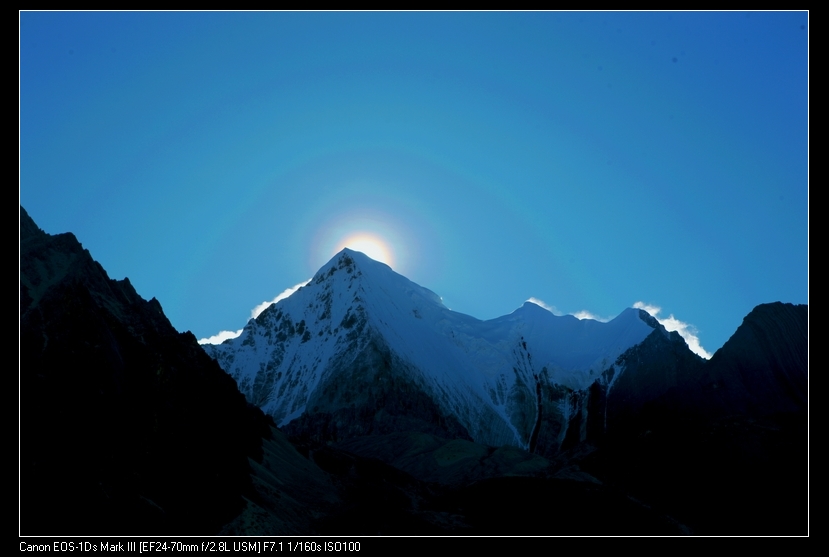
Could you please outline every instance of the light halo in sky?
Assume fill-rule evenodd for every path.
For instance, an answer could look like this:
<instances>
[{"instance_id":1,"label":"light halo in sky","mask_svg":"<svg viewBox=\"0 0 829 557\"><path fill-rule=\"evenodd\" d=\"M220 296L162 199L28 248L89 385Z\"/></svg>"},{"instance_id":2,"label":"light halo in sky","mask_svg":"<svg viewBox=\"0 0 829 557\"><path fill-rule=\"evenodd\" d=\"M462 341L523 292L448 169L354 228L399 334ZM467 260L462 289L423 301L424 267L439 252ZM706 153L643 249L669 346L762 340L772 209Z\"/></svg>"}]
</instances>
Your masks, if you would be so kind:
<instances>
[{"instance_id":1,"label":"light halo in sky","mask_svg":"<svg viewBox=\"0 0 829 557\"><path fill-rule=\"evenodd\" d=\"M337 244L336 253L346 248L361 252L373 259L386 264L393 268L395 264L392 251L382 238L368 232L361 231L350 235Z\"/></svg>"},{"instance_id":2,"label":"light halo in sky","mask_svg":"<svg viewBox=\"0 0 829 557\"><path fill-rule=\"evenodd\" d=\"M409 255L413 246L405 239L410 235L405 235L392 224L393 220L390 216L381 214L375 210L362 212L358 210L344 214L319 230L315 236L310 254L312 266L319 267L346 247L363 253L372 259L385 263L397 272L404 274L408 266Z\"/></svg>"}]
</instances>

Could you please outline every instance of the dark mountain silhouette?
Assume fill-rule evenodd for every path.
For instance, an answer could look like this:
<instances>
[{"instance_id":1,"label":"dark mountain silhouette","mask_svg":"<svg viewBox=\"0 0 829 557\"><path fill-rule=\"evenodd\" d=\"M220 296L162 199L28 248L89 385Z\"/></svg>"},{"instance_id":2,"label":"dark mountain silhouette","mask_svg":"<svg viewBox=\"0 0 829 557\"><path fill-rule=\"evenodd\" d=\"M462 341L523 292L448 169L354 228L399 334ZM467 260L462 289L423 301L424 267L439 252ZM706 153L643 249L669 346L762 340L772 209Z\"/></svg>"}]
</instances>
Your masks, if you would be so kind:
<instances>
[{"instance_id":1,"label":"dark mountain silhouette","mask_svg":"<svg viewBox=\"0 0 829 557\"><path fill-rule=\"evenodd\" d=\"M579 463L583 469L682 522L697 533L724 535L805 535L808 531L808 307L777 302L755 307L734 334L709 361L695 362L682 357L654 360L648 357L653 347L645 343L626 356L642 363L628 369L617 386L622 396L615 401L612 392L608 405L608 433L598 450ZM638 394L650 390L649 397Z\"/></svg>"},{"instance_id":2,"label":"dark mountain silhouette","mask_svg":"<svg viewBox=\"0 0 829 557\"><path fill-rule=\"evenodd\" d=\"M253 493L249 475L248 456L261 458L261 438L270 434L266 419L258 409L249 406L232 381L199 347L193 334L176 332L164 315L158 300L144 301L127 281L113 281L70 232L52 236L41 231L21 207L20 348L20 528L22 534L85 534L214 533L242 509L244 493Z\"/></svg>"}]
</instances>

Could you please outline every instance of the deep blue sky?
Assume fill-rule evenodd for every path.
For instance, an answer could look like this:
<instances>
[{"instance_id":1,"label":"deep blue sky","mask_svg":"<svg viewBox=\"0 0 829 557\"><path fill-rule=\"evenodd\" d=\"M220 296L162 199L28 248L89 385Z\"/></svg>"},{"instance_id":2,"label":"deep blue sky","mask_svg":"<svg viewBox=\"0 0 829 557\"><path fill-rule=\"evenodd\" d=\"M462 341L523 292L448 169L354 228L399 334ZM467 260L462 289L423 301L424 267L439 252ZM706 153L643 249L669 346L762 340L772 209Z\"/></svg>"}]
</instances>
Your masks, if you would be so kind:
<instances>
[{"instance_id":1,"label":"deep blue sky","mask_svg":"<svg viewBox=\"0 0 829 557\"><path fill-rule=\"evenodd\" d=\"M20 202L47 233L73 232L114 279L128 276L143 298L157 297L175 327L203 337L243 326L254 306L313 275L347 236L364 230L386 242L396 270L438 293L451 308L485 320L509 313L532 296L564 313L587 311L606 319L641 301L696 327L701 344L711 353L722 345L757 303L808 301L808 12L638 13L25 13L20 14Z\"/></svg>"}]
</instances>

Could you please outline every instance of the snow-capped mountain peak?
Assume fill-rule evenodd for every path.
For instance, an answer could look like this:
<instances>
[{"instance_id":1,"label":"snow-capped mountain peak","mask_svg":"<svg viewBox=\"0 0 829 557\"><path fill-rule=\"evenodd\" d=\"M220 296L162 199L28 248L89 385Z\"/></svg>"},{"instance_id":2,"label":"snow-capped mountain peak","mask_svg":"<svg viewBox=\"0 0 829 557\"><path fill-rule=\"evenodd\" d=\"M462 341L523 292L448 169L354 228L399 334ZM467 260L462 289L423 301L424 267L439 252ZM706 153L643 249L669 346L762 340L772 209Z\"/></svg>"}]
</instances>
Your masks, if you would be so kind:
<instances>
[{"instance_id":1,"label":"snow-capped mountain peak","mask_svg":"<svg viewBox=\"0 0 829 557\"><path fill-rule=\"evenodd\" d=\"M250 320L239 337L205 348L237 382L242 392L282 426L328 428L337 436L383 430L387 418L399 429L401 420L415 429L435 429L437 433L465 436L491 445L510 444L526 448L534 444L540 428L558 419L566 423L581 406L571 393L584 392L596 381L607 383L621 370L611 370L623 353L653 333L655 321L640 310L628 309L608 323L556 315L530 302L508 315L485 321L447 309L436 294L361 253L345 248L322 267L305 287L263 311L255 320ZM398 398L401 390L410 394L414 406L409 412ZM547 441L555 446L563 441L566 425Z\"/></svg>"}]
</instances>

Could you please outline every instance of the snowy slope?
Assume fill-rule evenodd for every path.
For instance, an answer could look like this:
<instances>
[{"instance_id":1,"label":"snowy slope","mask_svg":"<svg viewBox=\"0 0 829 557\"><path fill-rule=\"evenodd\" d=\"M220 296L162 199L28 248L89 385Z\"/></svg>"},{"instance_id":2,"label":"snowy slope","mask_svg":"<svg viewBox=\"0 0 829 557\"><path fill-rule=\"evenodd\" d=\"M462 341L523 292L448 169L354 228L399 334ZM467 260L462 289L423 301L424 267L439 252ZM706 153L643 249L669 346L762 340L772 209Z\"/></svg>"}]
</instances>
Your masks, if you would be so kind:
<instances>
[{"instance_id":1,"label":"snowy slope","mask_svg":"<svg viewBox=\"0 0 829 557\"><path fill-rule=\"evenodd\" d=\"M344 249L320 270L308 285L262 312L257 319L249 321L240 337L205 348L236 381L249 400L273 416L278 425L285 425L308 411L332 411L346 404L359 405L365 400L335 401L332 392L354 387L353 381L384 381L380 375L354 376L354 369L366 369L367 354L382 353L386 367L405 370L409 381L434 401L444 415L455 417L473 440L493 445L510 444L528 448L533 432L539 427L541 406L547 403L546 419L555 414L566 422L578 410L568 392L584 391L628 349L644 340L653 330L654 321L640 310L628 309L608 323L557 315L529 302L511 314L485 322L447 309L435 293L414 283L359 252ZM558 435L562 440L568 424L563 423ZM319 394L326 385L327 398ZM348 376L349 386L341 384Z\"/></svg>"}]
</instances>

